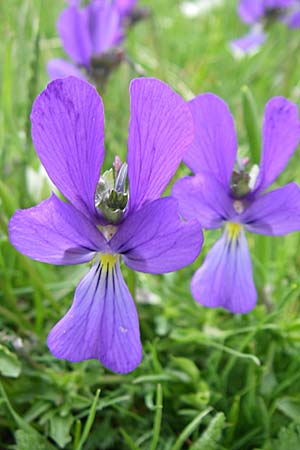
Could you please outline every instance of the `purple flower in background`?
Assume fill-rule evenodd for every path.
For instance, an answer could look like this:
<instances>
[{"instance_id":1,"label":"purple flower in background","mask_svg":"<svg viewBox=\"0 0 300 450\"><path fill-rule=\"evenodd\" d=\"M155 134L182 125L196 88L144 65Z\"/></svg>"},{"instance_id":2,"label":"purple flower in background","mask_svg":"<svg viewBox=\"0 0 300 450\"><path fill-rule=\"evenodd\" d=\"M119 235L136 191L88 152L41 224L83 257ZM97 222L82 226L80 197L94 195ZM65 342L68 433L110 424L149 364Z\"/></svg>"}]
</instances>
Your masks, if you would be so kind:
<instances>
[{"instance_id":1,"label":"purple flower in background","mask_svg":"<svg viewBox=\"0 0 300 450\"><path fill-rule=\"evenodd\" d=\"M143 7L138 5L138 0L114 0L114 3L118 9L123 19L123 24L127 27L131 26L140 20L148 17L150 13L147 7Z\"/></svg>"},{"instance_id":2,"label":"purple flower in background","mask_svg":"<svg viewBox=\"0 0 300 450\"><path fill-rule=\"evenodd\" d=\"M275 20L279 20L286 24L291 28L296 28L300 27L300 0L240 0L238 8L238 13L242 21L251 27L250 32L241 38L231 42L231 48L235 51L242 53L252 52L258 49L266 39L266 29L271 22Z\"/></svg>"},{"instance_id":3,"label":"purple flower in background","mask_svg":"<svg viewBox=\"0 0 300 450\"><path fill-rule=\"evenodd\" d=\"M104 113L101 99L91 85L74 77L54 80L35 100L31 116L33 141L39 157L50 178L69 202L64 202L54 195L33 208L17 211L8 223L11 243L22 253L36 260L53 264L78 264L92 261L92 267L78 285L71 308L52 330L48 337L48 345L53 355L73 362L96 358L106 367L115 372L125 373L133 370L140 362L142 353L137 312L133 300L120 271L120 259L133 270L156 274L175 271L192 262L200 252L203 238L201 228L197 221L184 222L179 218L177 201L170 197L159 198L176 171L184 153L193 140L194 126L191 114L185 101L165 84L156 79L144 78L133 80L130 87L131 111L129 131L127 163L121 164L118 158L115 162L115 175L111 169L99 177L104 157ZM127 169L128 173L129 193L127 189Z\"/></svg>"},{"instance_id":4,"label":"purple flower in background","mask_svg":"<svg viewBox=\"0 0 300 450\"><path fill-rule=\"evenodd\" d=\"M85 8L80 8L80 1L69 1L69 7L62 12L57 22L58 32L60 37L65 51L72 62L69 62L63 59L54 59L49 62L47 67L50 78L54 79L66 76L73 75L83 79L89 78L101 87L105 84L108 76L112 69L120 64L124 57L124 52L119 46L124 39L124 35L122 25L122 18L116 5L107 0L92 0Z\"/></svg>"},{"instance_id":5,"label":"purple flower in background","mask_svg":"<svg viewBox=\"0 0 300 450\"><path fill-rule=\"evenodd\" d=\"M194 142L185 154L183 159L186 164L196 175L178 180L173 187L172 194L179 202L179 211L186 220L198 219L202 227L210 229L225 227L222 236L208 253L203 264L194 274L191 284L192 293L197 302L209 307L223 307L234 313L246 313L255 306L257 296L252 275L251 261L245 235L245 230L253 233L267 235L283 235L300 229L300 190L294 182L269 192L265 192L283 170L298 144L300 136L300 128L296 106L282 97L275 97L267 103L264 117L262 154L260 167L254 166L248 174L237 156L237 142L233 119L227 106L221 99L212 94L204 94L197 97L189 103L196 127Z\"/></svg>"}]
</instances>

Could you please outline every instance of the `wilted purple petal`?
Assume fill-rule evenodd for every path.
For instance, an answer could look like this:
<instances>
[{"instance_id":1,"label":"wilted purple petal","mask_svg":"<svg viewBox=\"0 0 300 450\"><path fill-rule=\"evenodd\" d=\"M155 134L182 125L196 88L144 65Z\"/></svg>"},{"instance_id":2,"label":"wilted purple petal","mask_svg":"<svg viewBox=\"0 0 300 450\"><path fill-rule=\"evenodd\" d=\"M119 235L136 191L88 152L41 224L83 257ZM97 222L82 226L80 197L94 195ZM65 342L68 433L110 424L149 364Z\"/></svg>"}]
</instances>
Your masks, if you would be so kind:
<instances>
[{"instance_id":1,"label":"wilted purple petal","mask_svg":"<svg viewBox=\"0 0 300 450\"><path fill-rule=\"evenodd\" d=\"M108 248L105 239L96 227L81 213L70 204L64 203L53 194L50 198L40 203L38 206L23 210L17 210L9 222L9 237L11 242L19 251L32 259L53 264L77 264L89 261L94 257L96 251L104 251Z\"/></svg>"},{"instance_id":2,"label":"wilted purple petal","mask_svg":"<svg viewBox=\"0 0 300 450\"><path fill-rule=\"evenodd\" d=\"M233 118L227 106L223 100L213 94L208 93L199 95L189 103L190 108L195 122L195 137L192 144L182 158L184 162L194 173L205 171L214 174L224 185L228 186L235 162L237 149L237 142Z\"/></svg>"},{"instance_id":3,"label":"wilted purple petal","mask_svg":"<svg viewBox=\"0 0 300 450\"><path fill-rule=\"evenodd\" d=\"M183 222L178 215L177 200L167 197L149 203L144 206L138 211L131 214L127 217L110 242L112 250L123 255L125 264L135 270L148 273L162 273L175 271L193 262L200 252L202 246L203 238L201 227L196 221L190 222Z\"/></svg>"},{"instance_id":4,"label":"wilted purple petal","mask_svg":"<svg viewBox=\"0 0 300 450\"><path fill-rule=\"evenodd\" d=\"M49 176L58 189L81 211L90 216L95 216L94 196L104 155L104 115L102 102L94 87L85 82L74 77L70 77L62 79L58 79L50 83L47 87L37 98L34 103L31 116L32 124L32 137L37 153Z\"/></svg>"},{"instance_id":5,"label":"wilted purple petal","mask_svg":"<svg viewBox=\"0 0 300 450\"><path fill-rule=\"evenodd\" d=\"M57 58L58 59L53 59L48 62L47 67L47 71L50 79L52 80L69 76L75 76L81 79L86 79L82 71L77 67L73 64L65 60Z\"/></svg>"},{"instance_id":6,"label":"wilted purple petal","mask_svg":"<svg viewBox=\"0 0 300 450\"><path fill-rule=\"evenodd\" d=\"M238 13L242 21L248 24L252 24L256 22L261 18L262 18L265 12L264 0L240 0L240 2L238 8Z\"/></svg>"},{"instance_id":7,"label":"wilted purple petal","mask_svg":"<svg viewBox=\"0 0 300 450\"><path fill-rule=\"evenodd\" d=\"M263 145L259 176L255 188L255 192L262 191L272 184L273 182L285 167L295 150L300 138L300 127L298 117L298 110L296 105L282 97L273 97L267 104L265 110L263 130Z\"/></svg>"},{"instance_id":8,"label":"wilted purple petal","mask_svg":"<svg viewBox=\"0 0 300 450\"><path fill-rule=\"evenodd\" d=\"M273 235L283 235L295 231L300 231L300 191L296 183L291 183L289 184L263 195L254 201L245 211L242 215L241 219L249 231L260 234Z\"/></svg>"},{"instance_id":9,"label":"wilted purple petal","mask_svg":"<svg viewBox=\"0 0 300 450\"><path fill-rule=\"evenodd\" d=\"M50 350L56 357L74 362L90 359L98 359L106 368L119 373L126 373L134 370L141 360L142 356L138 318L136 307L122 276L118 261L113 266L103 265L96 263L81 281L76 290L72 306L63 318L57 323L48 336L47 342Z\"/></svg>"},{"instance_id":10,"label":"wilted purple petal","mask_svg":"<svg viewBox=\"0 0 300 450\"><path fill-rule=\"evenodd\" d=\"M121 26L121 17L117 8L108 0L93 0L87 7L88 20L89 32L91 37L92 47L92 52L94 56L100 55L114 46L118 45L124 37Z\"/></svg>"},{"instance_id":11,"label":"wilted purple petal","mask_svg":"<svg viewBox=\"0 0 300 450\"><path fill-rule=\"evenodd\" d=\"M226 220L233 219L236 215L233 205L233 201L223 184L216 180L213 174L206 173L202 173L192 177L186 177L178 180L174 185L172 191L172 196L178 199L179 211L183 218L190 220L197 219L203 228L219 228Z\"/></svg>"},{"instance_id":12,"label":"wilted purple petal","mask_svg":"<svg viewBox=\"0 0 300 450\"><path fill-rule=\"evenodd\" d=\"M186 102L167 85L159 80L147 78L133 80L130 87L131 101L131 114L129 130L128 153L128 171L130 194L130 209L138 209L144 202L156 199L160 196L176 171L184 153L193 139L194 127L192 118Z\"/></svg>"},{"instance_id":13,"label":"wilted purple petal","mask_svg":"<svg viewBox=\"0 0 300 450\"><path fill-rule=\"evenodd\" d=\"M61 13L57 23L58 31L65 50L72 60L81 65L88 67L92 53L92 44L89 33L88 22L88 16L86 8L80 10L76 5L72 5Z\"/></svg>"},{"instance_id":14,"label":"wilted purple petal","mask_svg":"<svg viewBox=\"0 0 300 450\"><path fill-rule=\"evenodd\" d=\"M239 52L242 56L243 53L252 53L258 50L265 41L267 36L261 28L253 28L250 32L238 39L231 41L230 45L233 52L238 54Z\"/></svg>"},{"instance_id":15,"label":"wilted purple petal","mask_svg":"<svg viewBox=\"0 0 300 450\"><path fill-rule=\"evenodd\" d=\"M252 275L252 267L247 242L243 231L241 231L237 237L230 238L226 230L222 236L212 248L207 255L202 266L197 271L192 279L191 286L192 294L196 301L201 304L208 307L222 307L234 313L246 313L253 309L256 303L257 296Z\"/></svg>"}]
</instances>

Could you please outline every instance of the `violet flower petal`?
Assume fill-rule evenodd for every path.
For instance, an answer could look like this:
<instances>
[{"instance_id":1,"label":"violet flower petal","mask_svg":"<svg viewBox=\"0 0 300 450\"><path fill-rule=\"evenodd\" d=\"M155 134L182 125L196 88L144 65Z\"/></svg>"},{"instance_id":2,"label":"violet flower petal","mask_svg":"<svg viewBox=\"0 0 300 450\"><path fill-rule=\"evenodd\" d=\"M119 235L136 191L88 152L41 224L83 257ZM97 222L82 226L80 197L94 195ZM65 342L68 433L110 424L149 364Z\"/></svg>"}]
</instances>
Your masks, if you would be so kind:
<instances>
[{"instance_id":1,"label":"violet flower petal","mask_svg":"<svg viewBox=\"0 0 300 450\"><path fill-rule=\"evenodd\" d=\"M289 28L294 29L300 28L300 10L297 10L291 13L287 13L283 18L283 21ZM300 4L299 7L300 9Z\"/></svg>"},{"instance_id":2,"label":"violet flower petal","mask_svg":"<svg viewBox=\"0 0 300 450\"><path fill-rule=\"evenodd\" d=\"M47 87L37 98L34 103L31 115L32 127L32 137L38 155L52 181L63 194L78 209L90 217L94 217L96 213L94 202L94 197L104 156L104 115L102 101L94 87L85 82L74 77L69 77L62 79L58 79L50 83Z\"/></svg>"},{"instance_id":3,"label":"violet flower petal","mask_svg":"<svg viewBox=\"0 0 300 450\"><path fill-rule=\"evenodd\" d=\"M256 22L264 16L265 10L264 1L262 0L240 0L240 2L238 6L238 13L242 21L247 24L252 24Z\"/></svg>"},{"instance_id":4,"label":"violet flower petal","mask_svg":"<svg viewBox=\"0 0 300 450\"><path fill-rule=\"evenodd\" d=\"M225 102L220 98L210 93L199 95L189 103L190 108L195 122L195 137L193 142L183 157L184 163L195 173L203 171L209 172L213 174L226 186L228 186L232 173L236 157L237 147L237 142L233 118Z\"/></svg>"},{"instance_id":5,"label":"violet flower petal","mask_svg":"<svg viewBox=\"0 0 300 450\"><path fill-rule=\"evenodd\" d=\"M267 187L271 185L285 167L295 150L300 138L300 126L298 116L298 110L296 105L282 97L273 97L267 104L265 109L263 129L263 146L259 174L254 191L255 193L264 191Z\"/></svg>"},{"instance_id":6,"label":"violet flower petal","mask_svg":"<svg viewBox=\"0 0 300 450\"><path fill-rule=\"evenodd\" d=\"M121 25L121 17L117 8L108 0L94 0L87 6L89 30L92 44L92 51L94 56L100 55L121 42L124 38L124 34Z\"/></svg>"},{"instance_id":7,"label":"violet flower petal","mask_svg":"<svg viewBox=\"0 0 300 450\"><path fill-rule=\"evenodd\" d=\"M114 4L116 5L122 16L123 17L130 15L130 14L136 5L137 4L137 0L114 0Z\"/></svg>"},{"instance_id":8,"label":"violet flower petal","mask_svg":"<svg viewBox=\"0 0 300 450\"><path fill-rule=\"evenodd\" d=\"M233 201L229 194L222 184L216 179L213 174L205 173L200 173L192 177L185 177L177 181L172 188L172 196L178 200L179 210L180 214L187 220L196 219L200 222L201 226L209 229L214 228L218 228L222 225L224 221L234 218L236 215L233 205Z\"/></svg>"},{"instance_id":9,"label":"violet flower petal","mask_svg":"<svg viewBox=\"0 0 300 450\"><path fill-rule=\"evenodd\" d=\"M63 59L56 58L58 59L53 59L48 62L47 67L47 71L50 79L52 80L69 76L75 76L79 78L84 80L86 79L82 71L77 67L73 64Z\"/></svg>"},{"instance_id":10,"label":"violet flower petal","mask_svg":"<svg viewBox=\"0 0 300 450\"><path fill-rule=\"evenodd\" d=\"M134 79L130 85L131 105L131 114L129 130L128 153L127 159L128 163L129 191L130 190L129 209L137 209L147 201L153 200L160 196L176 171L184 153L192 141L194 133L193 120L186 102L167 85L159 80L148 78Z\"/></svg>"},{"instance_id":11,"label":"violet flower petal","mask_svg":"<svg viewBox=\"0 0 300 450\"><path fill-rule=\"evenodd\" d=\"M48 346L53 355L59 358L74 362L90 359L98 359L106 368L119 373L126 373L134 370L141 360L142 354L140 339L138 316L134 302L121 274L118 262L113 268L103 267L97 262L81 281L76 290L72 306L63 318L52 329L47 340Z\"/></svg>"},{"instance_id":12,"label":"violet flower petal","mask_svg":"<svg viewBox=\"0 0 300 450\"><path fill-rule=\"evenodd\" d=\"M88 23L88 16L86 8L80 10L76 5L72 5L61 13L57 23L58 32L62 41L65 51L69 56L73 60L77 63L86 67L89 66L92 53L92 44L89 32Z\"/></svg>"},{"instance_id":13,"label":"violet flower petal","mask_svg":"<svg viewBox=\"0 0 300 450\"><path fill-rule=\"evenodd\" d=\"M291 232L300 230L300 190L296 183L291 183L263 195L254 201L245 211L241 217L241 221L247 226L247 230L258 234L275 235L283 235Z\"/></svg>"},{"instance_id":14,"label":"violet flower petal","mask_svg":"<svg viewBox=\"0 0 300 450\"><path fill-rule=\"evenodd\" d=\"M201 304L208 307L222 307L234 313L247 313L255 306L257 295L253 281L251 260L246 239L243 231L234 239L229 238L227 231L225 231L222 236L211 249L207 255L202 266L197 271L192 278L191 287L192 294L196 301Z\"/></svg>"},{"instance_id":15,"label":"violet flower petal","mask_svg":"<svg viewBox=\"0 0 300 450\"><path fill-rule=\"evenodd\" d=\"M232 51L239 56L239 52L242 55L248 53L252 53L256 52L265 41L267 37L266 33L261 29L253 28L250 32L238 39L234 40L230 42L230 46Z\"/></svg>"},{"instance_id":16,"label":"violet flower petal","mask_svg":"<svg viewBox=\"0 0 300 450\"><path fill-rule=\"evenodd\" d=\"M105 239L100 232L86 217L70 204L65 203L52 194L52 196L35 207L23 210L17 210L9 222L9 237L12 244L16 247L18 251L35 260L55 264L77 264L89 261L94 257L96 251L103 251L107 250L107 244Z\"/></svg>"},{"instance_id":17,"label":"violet flower petal","mask_svg":"<svg viewBox=\"0 0 300 450\"><path fill-rule=\"evenodd\" d=\"M179 218L178 213L177 201L169 197L167 197L148 203L138 211L133 213L128 216L110 241L110 246L114 252L123 254L125 264L134 270L149 273L163 273L175 271L193 262L200 252L202 247L203 237L201 227L197 221L189 222L184 222Z\"/></svg>"}]
</instances>

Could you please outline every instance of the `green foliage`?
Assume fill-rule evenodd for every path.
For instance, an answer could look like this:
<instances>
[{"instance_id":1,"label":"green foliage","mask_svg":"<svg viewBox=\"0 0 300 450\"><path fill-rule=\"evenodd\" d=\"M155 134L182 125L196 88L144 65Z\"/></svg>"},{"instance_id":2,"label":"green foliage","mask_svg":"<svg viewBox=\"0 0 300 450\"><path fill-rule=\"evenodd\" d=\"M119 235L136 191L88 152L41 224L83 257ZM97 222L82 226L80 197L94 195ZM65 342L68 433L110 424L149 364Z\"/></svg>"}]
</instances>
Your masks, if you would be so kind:
<instances>
[{"instance_id":1,"label":"green foliage","mask_svg":"<svg viewBox=\"0 0 300 450\"><path fill-rule=\"evenodd\" d=\"M59 267L38 263L20 255L9 243L7 229L8 219L17 208L33 206L37 201L25 180L28 166L38 171L39 162L31 142L29 114L33 99L47 84L46 64L49 59L64 55L56 31L56 20L65 3L61 0L12 0L0 2L0 54L2 63L0 67L0 331L0 449L35 450L189 450L297 450L299 446L300 319L299 314L300 282L299 233L273 239L249 236L255 279L259 295L257 307L248 315L234 316L224 311L207 309L198 305L191 297L189 287L192 275L219 234L213 231L206 233L203 252L192 266L172 274L154 276L124 271L131 290L136 292L144 352L143 362L135 372L124 376L108 373L96 360L74 364L52 358L46 346L47 333L69 308L76 285L87 269L83 266ZM257 161L260 144L259 131L265 103L271 96L284 95L299 104L300 86L299 31L291 32L279 23L269 30L269 39L258 54L239 60L234 59L228 49L228 42L247 31L236 15L236 0L229 0L205 16L190 19L183 16L180 10L181 0L140 0L154 11L152 17L130 31L127 44L128 54L146 75L162 78L188 100L198 93L210 91L222 96L232 110L238 130L240 155ZM129 111L128 84L137 73L124 64L112 77L103 96L106 118L106 168L111 167L115 155L125 158ZM297 152L277 184L299 180L300 162ZM189 170L182 166L177 176L187 175Z\"/></svg>"}]
</instances>

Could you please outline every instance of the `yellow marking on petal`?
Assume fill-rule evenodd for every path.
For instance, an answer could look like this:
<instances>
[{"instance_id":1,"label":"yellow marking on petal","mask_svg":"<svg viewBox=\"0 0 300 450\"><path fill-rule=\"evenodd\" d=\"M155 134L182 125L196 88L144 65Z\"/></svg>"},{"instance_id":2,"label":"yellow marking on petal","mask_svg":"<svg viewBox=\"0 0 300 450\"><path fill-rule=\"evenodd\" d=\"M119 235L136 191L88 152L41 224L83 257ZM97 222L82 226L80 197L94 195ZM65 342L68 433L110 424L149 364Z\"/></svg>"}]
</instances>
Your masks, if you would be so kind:
<instances>
[{"instance_id":1,"label":"yellow marking on petal","mask_svg":"<svg viewBox=\"0 0 300 450\"><path fill-rule=\"evenodd\" d=\"M242 225L238 223L233 223L229 222L227 225L227 230L228 236L230 240L236 240L238 237L242 229Z\"/></svg>"},{"instance_id":2,"label":"yellow marking on petal","mask_svg":"<svg viewBox=\"0 0 300 450\"><path fill-rule=\"evenodd\" d=\"M113 269L117 261L118 257L118 255L108 254L102 254L100 257L101 264L104 269L108 269L109 270Z\"/></svg>"}]
</instances>

